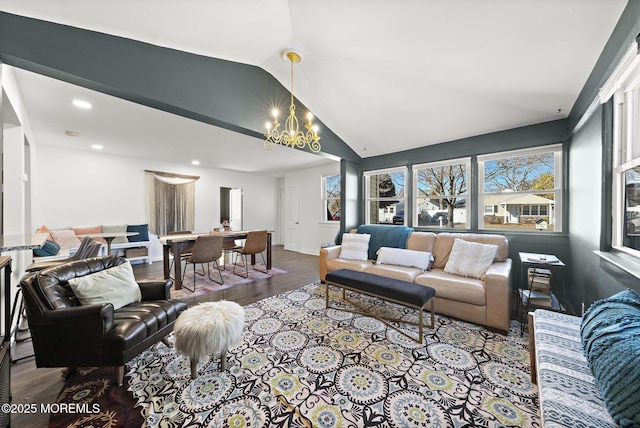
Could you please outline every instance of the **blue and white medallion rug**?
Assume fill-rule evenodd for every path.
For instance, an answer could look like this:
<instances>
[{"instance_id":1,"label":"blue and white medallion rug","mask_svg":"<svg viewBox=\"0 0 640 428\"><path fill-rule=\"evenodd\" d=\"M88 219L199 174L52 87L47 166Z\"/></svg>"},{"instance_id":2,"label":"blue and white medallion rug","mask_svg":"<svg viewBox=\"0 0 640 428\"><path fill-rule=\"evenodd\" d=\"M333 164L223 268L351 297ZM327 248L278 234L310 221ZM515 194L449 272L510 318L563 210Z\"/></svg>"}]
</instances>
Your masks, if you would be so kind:
<instances>
[{"instance_id":1,"label":"blue and white medallion rug","mask_svg":"<svg viewBox=\"0 0 640 428\"><path fill-rule=\"evenodd\" d=\"M314 284L246 306L245 330L241 341L228 351L226 371L220 374L218 358L199 362L197 379L191 380L189 360L160 343L131 361L128 367L130 389L141 406L149 427L522 427L539 426L537 387L530 382L528 343L527 338L520 338L518 325L514 325L507 336L493 333L479 326L437 315L435 330L425 329L424 344L419 345L375 319L342 311L325 309L324 285ZM358 295L359 300L388 315L415 318L415 310ZM418 327L400 324L413 334ZM330 293L338 301L338 289Z\"/></svg>"}]
</instances>

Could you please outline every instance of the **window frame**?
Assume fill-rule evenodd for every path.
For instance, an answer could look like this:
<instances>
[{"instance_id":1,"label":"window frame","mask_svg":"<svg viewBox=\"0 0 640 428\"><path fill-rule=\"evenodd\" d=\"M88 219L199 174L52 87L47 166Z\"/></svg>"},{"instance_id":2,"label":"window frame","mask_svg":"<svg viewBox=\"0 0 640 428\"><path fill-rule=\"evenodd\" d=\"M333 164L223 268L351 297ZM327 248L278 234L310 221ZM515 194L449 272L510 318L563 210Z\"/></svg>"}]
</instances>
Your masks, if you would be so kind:
<instances>
[{"instance_id":1,"label":"window frame","mask_svg":"<svg viewBox=\"0 0 640 428\"><path fill-rule=\"evenodd\" d=\"M326 174L322 175L321 180L321 222L330 224L339 223L341 219L335 220L331 220L327 218L327 211L328 201L332 200L336 200L340 204L341 202L341 196L330 198L327 195L327 178L332 177L338 177L338 183L340 183L341 177L341 173L335 174ZM340 206L340 215L342 215L342 207Z\"/></svg>"},{"instance_id":2,"label":"window frame","mask_svg":"<svg viewBox=\"0 0 640 428\"><path fill-rule=\"evenodd\" d=\"M554 159L554 189L550 190L538 190L514 191L512 195L521 195L547 193L554 193L554 231L549 231L545 230L544 233L557 234L564 233L563 216L563 196L564 182L563 170L564 156L562 143L518 149L487 154L477 156L478 178L477 229L484 231L507 231L519 233L533 233L533 231L518 229L498 228L489 228L484 226L485 207L485 195L496 195L500 192L485 192L485 162L502 159L548 153L553 153ZM544 216L550 217L550 212ZM529 213L529 217L534 216ZM541 231L535 230L536 233Z\"/></svg>"},{"instance_id":3,"label":"window frame","mask_svg":"<svg viewBox=\"0 0 640 428\"><path fill-rule=\"evenodd\" d=\"M640 56L638 52L638 44L633 42L624 56L601 90L599 96L600 103L604 104L613 98L613 118L612 125L613 135L611 183L611 239L610 244L612 249L628 254L636 258L640 258L640 251L624 245L627 219L626 198L626 172L640 166Z\"/></svg>"},{"instance_id":4,"label":"window frame","mask_svg":"<svg viewBox=\"0 0 640 428\"><path fill-rule=\"evenodd\" d=\"M465 197L465 214L464 216L465 228L457 228L457 230L470 230L471 210L471 188L470 184L471 168L471 157L465 157L463 158L450 159L439 161L429 162L420 164L412 165L412 209L413 212L412 219L414 227L444 229L452 229L447 226L441 227L437 225L431 225L419 226L418 217L419 213L418 206L418 177L419 171L423 169L434 168L456 165L464 165L465 169L466 193L460 195ZM444 198L449 195L434 195L434 199Z\"/></svg>"},{"instance_id":5,"label":"window frame","mask_svg":"<svg viewBox=\"0 0 640 428\"><path fill-rule=\"evenodd\" d=\"M401 167L396 167L377 170L366 171L363 173L364 197L364 201L365 205L364 209L365 217L365 224L370 225L370 206L372 201L396 200L404 202L405 212L403 218L403 225L407 225L407 189L408 169L405 165ZM371 198L369 190L370 186L370 178L377 175L397 173L401 171L404 175L404 193L403 197L385 198Z\"/></svg>"}]
</instances>

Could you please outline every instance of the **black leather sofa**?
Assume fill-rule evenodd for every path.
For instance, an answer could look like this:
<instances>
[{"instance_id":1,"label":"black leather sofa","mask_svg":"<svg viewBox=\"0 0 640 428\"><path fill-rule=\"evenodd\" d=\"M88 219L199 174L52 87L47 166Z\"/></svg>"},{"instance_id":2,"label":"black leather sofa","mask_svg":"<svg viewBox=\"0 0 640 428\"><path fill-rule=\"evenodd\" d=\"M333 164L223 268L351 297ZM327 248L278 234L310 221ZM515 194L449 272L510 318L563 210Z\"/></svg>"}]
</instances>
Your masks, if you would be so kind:
<instances>
[{"instance_id":1,"label":"black leather sofa","mask_svg":"<svg viewBox=\"0 0 640 428\"><path fill-rule=\"evenodd\" d=\"M84 276L126 263L125 258L114 256L105 256L80 260L43 270L34 274L27 274L21 281L37 367L69 367L71 372L77 367L115 366L117 383L121 385L123 381L125 363L160 340L172 331L176 318L188 307L184 302L170 298L171 281L138 281L142 297L140 302L132 303L115 310L111 303L81 306L68 283L71 278Z\"/></svg>"}]
</instances>

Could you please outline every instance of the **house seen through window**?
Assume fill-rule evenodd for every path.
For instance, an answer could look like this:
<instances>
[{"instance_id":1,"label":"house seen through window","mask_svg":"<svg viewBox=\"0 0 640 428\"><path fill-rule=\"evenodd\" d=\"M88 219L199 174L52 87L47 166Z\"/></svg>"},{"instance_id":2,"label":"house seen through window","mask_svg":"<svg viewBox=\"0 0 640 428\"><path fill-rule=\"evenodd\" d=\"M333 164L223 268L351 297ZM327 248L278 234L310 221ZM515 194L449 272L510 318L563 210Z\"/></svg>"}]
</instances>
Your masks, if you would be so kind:
<instances>
[{"instance_id":1,"label":"house seen through window","mask_svg":"<svg viewBox=\"0 0 640 428\"><path fill-rule=\"evenodd\" d=\"M478 156L480 198L479 221L479 228L526 231L539 231L558 232L562 231L561 205L562 201L562 145L556 145Z\"/></svg>"},{"instance_id":2,"label":"house seen through window","mask_svg":"<svg viewBox=\"0 0 640 428\"><path fill-rule=\"evenodd\" d=\"M467 228L468 222L467 198L468 196L467 175L470 168L470 158L465 158L443 162L431 163L413 166L414 198L414 219L413 224L418 226L435 227L443 228L448 227Z\"/></svg>"},{"instance_id":3,"label":"house seen through window","mask_svg":"<svg viewBox=\"0 0 640 428\"><path fill-rule=\"evenodd\" d=\"M395 169L390 169L366 172L364 175L365 181L366 207L366 224L397 224L401 225L406 224L405 213L405 209L406 195L405 191L406 173L406 168L399 168Z\"/></svg>"}]
</instances>

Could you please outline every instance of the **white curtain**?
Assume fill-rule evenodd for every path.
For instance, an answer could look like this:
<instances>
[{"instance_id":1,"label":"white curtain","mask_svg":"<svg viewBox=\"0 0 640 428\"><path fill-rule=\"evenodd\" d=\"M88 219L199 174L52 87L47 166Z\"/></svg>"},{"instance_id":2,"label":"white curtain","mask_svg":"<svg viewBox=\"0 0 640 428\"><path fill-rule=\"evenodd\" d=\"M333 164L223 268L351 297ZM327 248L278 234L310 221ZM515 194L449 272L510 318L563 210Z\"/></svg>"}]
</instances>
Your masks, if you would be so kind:
<instances>
[{"instance_id":1,"label":"white curtain","mask_svg":"<svg viewBox=\"0 0 640 428\"><path fill-rule=\"evenodd\" d=\"M199 177L189 176L153 171L146 171L147 189L147 211L149 230L156 235L165 235L170 231L190 230L194 229L195 195L195 184Z\"/></svg>"}]
</instances>

